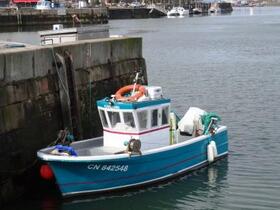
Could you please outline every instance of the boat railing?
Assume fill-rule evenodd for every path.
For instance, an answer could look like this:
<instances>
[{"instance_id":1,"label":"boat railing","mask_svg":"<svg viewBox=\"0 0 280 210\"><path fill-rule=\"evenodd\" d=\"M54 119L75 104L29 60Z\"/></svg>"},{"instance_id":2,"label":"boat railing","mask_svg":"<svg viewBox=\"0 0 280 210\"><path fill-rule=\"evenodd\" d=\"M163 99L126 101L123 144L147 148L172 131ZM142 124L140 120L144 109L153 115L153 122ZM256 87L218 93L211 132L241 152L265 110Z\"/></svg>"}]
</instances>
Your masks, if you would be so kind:
<instances>
[{"instance_id":1,"label":"boat railing","mask_svg":"<svg viewBox=\"0 0 280 210\"><path fill-rule=\"evenodd\" d=\"M216 126L214 125L217 125L218 119L219 118L212 117L210 122L207 128L204 133L207 134L211 133L211 129L214 129L215 131Z\"/></svg>"},{"instance_id":2,"label":"boat railing","mask_svg":"<svg viewBox=\"0 0 280 210\"><path fill-rule=\"evenodd\" d=\"M41 45L47 45L60 44L62 43L76 41L77 39L77 34L75 33L73 34L67 34L63 35L63 34L52 35L47 37L48 36L42 36L41 43Z\"/></svg>"}]
</instances>

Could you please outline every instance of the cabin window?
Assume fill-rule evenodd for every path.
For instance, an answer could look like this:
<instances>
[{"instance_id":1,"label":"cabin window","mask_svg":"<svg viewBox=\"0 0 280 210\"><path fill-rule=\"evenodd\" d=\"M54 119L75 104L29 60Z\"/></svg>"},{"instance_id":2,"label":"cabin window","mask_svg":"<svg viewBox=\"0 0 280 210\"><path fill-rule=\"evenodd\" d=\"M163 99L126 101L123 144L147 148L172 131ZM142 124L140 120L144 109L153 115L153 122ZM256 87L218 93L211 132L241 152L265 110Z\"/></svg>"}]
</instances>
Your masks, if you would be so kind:
<instances>
[{"instance_id":1,"label":"cabin window","mask_svg":"<svg viewBox=\"0 0 280 210\"><path fill-rule=\"evenodd\" d=\"M158 125L158 110L156 109L151 111L153 112L152 113L151 126L154 127Z\"/></svg>"},{"instance_id":2,"label":"cabin window","mask_svg":"<svg viewBox=\"0 0 280 210\"><path fill-rule=\"evenodd\" d=\"M99 111L101 122L103 126L104 127L108 127L108 123L106 118L105 111L103 110L99 110Z\"/></svg>"},{"instance_id":3,"label":"cabin window","mask_svg":"<svg viewBox=\"0 0 280 210\"><path fill-rule=\"evenodd\" d=\"M135 128L135 124L133 116L134 115L130 112L123 112L123 115L124 123L129 126L133 128Z\"/></svg>"},{"instance_id":4,"label":"cabin window","mask_svg":"<svg viewBox=\"0 0 280 210\"><path fill-rule=\"evenodd\" d=\"M147 128L147 124L148 120L146 119L148 119L147 115L148 117L148 112L146 111L139 111L141 112L137 112L137 115L139 123L140 130L148 129Z\"/></svg>"},{"instance_id":5,"label":"cabin window","mask_svg":"<svg viewBox=\"0 0 280 210\"><path fill-rule=\"evenodd\" d=\"M169 111L169 107L167 106L168 107L163 107L162 110L162 125L168 124L168 117Z\"/></svg>"},{"instance_id":6,"label":"cabin window","mask_svg":"<svg viewBox=\"0 0 280 210\"><path fill-rule=\"evenodd\" d=\"M119 112L115 112L109 111L107 112L108 114L108 116L111 123L112 128L113 128L117 125L116 124L121 122L120 117L120 116Z\"/></svg>"}]
</instances>

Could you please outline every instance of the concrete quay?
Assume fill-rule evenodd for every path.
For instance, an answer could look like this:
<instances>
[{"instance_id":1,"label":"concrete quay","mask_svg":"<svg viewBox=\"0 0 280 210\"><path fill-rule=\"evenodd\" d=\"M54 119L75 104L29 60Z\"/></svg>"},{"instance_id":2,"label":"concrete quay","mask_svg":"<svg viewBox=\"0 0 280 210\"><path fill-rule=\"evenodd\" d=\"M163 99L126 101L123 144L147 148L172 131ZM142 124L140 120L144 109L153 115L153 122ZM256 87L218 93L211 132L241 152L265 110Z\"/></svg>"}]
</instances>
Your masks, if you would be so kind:
<instances>
[{"instance_id":1,"label":"concrete quay","mask_svg":"<svg viewBox=\"0 0 280 210\"><path fill-rule=\"evenodd\" d=\"M85 8L79 9L71 8L59 9L43 10L39 10L32 8L23 8L19 9L11 8L0 8L0 27L15 26L38 26L58 24L70 25L91 24L103 24L108 23L108 12L107 8Z\"/></svg>"},{"instance_id":2,"label":"concrete quay","mask_svg":"<svg viewBox=\"0 0 280 210\"><path fill-rule=\"evenodd\" d=\"M108 23L108 19L120 19L143 18L156 18L166 16L166 13L156 8L128 8L112 7L108 8L105 7L101 8L84 8L80 9L72 8L59 9L43 10L39 10L32 8L22 8L18 10L14 8L0 8L0 27L19 26L40 26L58 24L78 26L82 24L103 24Z\"/></svg>"},{"instance_id":3,"label":"concrete quay","mask_svg":"<svg viewBox=\"0 0 280 210\"><path fill-rule=\"evenodd\" d=\"M135 70L142 70L144 83L147 83L146 65L142 53L142 38L109 38L78 41L59 45L45 46L27 46L13 45L9 48L2 47L0 51L0 169L0 204L12 200L32 184L38 175L38 171L31 176L29 171L38 170L38 162L36 162L36 151L41 148L47 146L57 138L58 131L66 127L73 133L77 140L98 136L103 133L96 108L96 100L100 99L113 93L124 85L131 84L135 74Z\"/></svg>"},{"instance_id":4,"label":"concrete quay","mask_svg":"<svg viewBox=\"0 0 280 210\"><path fill-rule=\"evenodd\" d=\"M109 7L108 9L109 19L131 19L150 18L159 18L165 16L166 16L166 12L164 12L156 8L146 8L148 7L138 8L120 7Z\"/></svg>"}]
</instances>

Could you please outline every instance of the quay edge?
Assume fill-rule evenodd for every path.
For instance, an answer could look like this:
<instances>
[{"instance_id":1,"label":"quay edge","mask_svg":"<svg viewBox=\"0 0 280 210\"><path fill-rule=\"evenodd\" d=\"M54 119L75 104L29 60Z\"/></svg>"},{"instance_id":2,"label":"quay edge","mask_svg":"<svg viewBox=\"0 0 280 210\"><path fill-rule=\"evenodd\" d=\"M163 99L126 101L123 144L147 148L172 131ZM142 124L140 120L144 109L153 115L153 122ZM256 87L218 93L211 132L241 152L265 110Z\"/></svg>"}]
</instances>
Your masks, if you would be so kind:
<instances>
[{"instance_id":1,"label":"quay edge","mask_svg":"<svg viewBox=\"0 0 280 210\"><path fill-rule=\"evenodd\" d=\"M98 136L102 133L101 123L97 117L96 100L100 99L109 94L113 93L119 88L132 82L136 70L142 70L144 84L147 84L147 77L145 60L142 55L142 38L135 37L133 38L109 38L94 40L86 40L54 46L31 46L8 49L1 49L0 54L0 166L0 204L5 202L12 201L29 187L31 183L39 177L39 172L34 170L38 165L36 154L37 150L48 145L56 139L59 130L67 127L75 134L76 140ZM70 103L67 102L70 97Z\"/></svg>"},{"instance_id":2,"label":"quay edge","mask_svg":"<svg viewBox=\"0 0 280 210\"><path fill-rule=\"evenodd\" d=\"M104 24L108 23L108 10L104 6L99 8L81 8L83 9L67 8L63 9L39 10L32 8L23 8L19 9L11 8L0 8L0 27L20 26L42 26L47 25L51 26L54 24L73 25L78 26L81 24ZM78 19L73 18L78 16Z\"/></svg>"},{"instance_id":3,"label":"quay edge","mask_svg":"<svg viewBox=\"0 0 280 210\"><path fill-rule=\"evenodd\" d=\"M166 12L164 12L156 8L145 8L147 7L141 8L129 8L113 7L109 7L108 9L109 19L132 19L151 18L158 18L166 16Z\"/></svg>"},{"instance_id":4,"label":"quay edge","mask_svg":"<svg viewBox=\"0 0 280 210\"><path fill-rule=\"evenodd\" d=\"M109 19L120 19L143 18L156 18L164 16L167 14L157 9L145 8L113 8L101 7L99 8L83 8L79 9L71 8L67 8L63 10L56 9L46 10L37 10L33 8L23 8L19 9L11 8L0 8L0 27L10 27L39 26L51 26L54 24L58 24L78 26L82 24L107 24ZM78 19L73 18L78 16Z\"/></svg>"}]
</instances>

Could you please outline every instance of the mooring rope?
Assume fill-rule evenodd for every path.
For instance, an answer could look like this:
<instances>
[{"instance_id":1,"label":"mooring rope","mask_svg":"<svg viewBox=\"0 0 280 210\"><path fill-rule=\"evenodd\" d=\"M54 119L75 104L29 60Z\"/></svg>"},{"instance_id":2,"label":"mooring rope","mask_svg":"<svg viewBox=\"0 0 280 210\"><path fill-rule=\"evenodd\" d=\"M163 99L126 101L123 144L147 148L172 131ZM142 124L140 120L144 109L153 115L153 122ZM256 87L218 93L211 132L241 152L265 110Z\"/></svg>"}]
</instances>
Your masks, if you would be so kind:
<instances>
[{"instance_id":1,"label":"mooring rope","mask_svg":"<svg viewBox=\"0 0 280 210\"><path fill-rule=\"evenodd\" d=\"M68 103L70 103L70 97L68 92L64 84L60 74L59 74L57 62L55 52L54 53L54 49L53 47L51 48L54 61L55 65L55 67L59 80L64 91L67 97Z\"/></svg>"}]
</instances>

